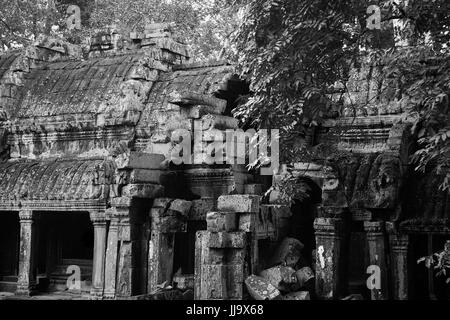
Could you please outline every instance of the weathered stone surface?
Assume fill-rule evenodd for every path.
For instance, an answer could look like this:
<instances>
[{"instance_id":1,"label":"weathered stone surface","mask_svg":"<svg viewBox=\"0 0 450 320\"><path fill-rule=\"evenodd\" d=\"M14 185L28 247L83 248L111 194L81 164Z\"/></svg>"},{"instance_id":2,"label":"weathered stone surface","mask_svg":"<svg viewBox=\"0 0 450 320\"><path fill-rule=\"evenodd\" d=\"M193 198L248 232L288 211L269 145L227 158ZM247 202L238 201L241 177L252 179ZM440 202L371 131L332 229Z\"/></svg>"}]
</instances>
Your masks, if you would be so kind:
<instances>
[{"instance_id":1,"label":"weathered stone surface","mask_svg":"<svg viewBox=\"0 0 450 320\"><path fill-rule=\"evenodd\" d=\"M258 300L273 300L280 297L281 294L279 290L275 287L267 280L258 276L252 275L245 280L246 287L249 293L253 299Z\"/></svg>"},{"instance_id":2,"label":"weathered stone surface","mask_svg":"<svg viewBox=\"0 0 450 320\"><path fill-rule=\"evenodd\" d=\"M130 183L147 183L160 184L161 182L162 174L163 176L166 172L162 170L155 170L139 169L135 169L131 172L130 177Z\"/></svg>"},{"instance_id":3,"label":"weathered stone surface","mask_svg":"<svg viewBox=\"0 0 450 320\"><path fill-rule=\"evenodd\" d=\"M237 214L233 212L209 212L206 217L207 226L207 230L213 232L224 232L222 231L228 232L237 230Z\"/></svg>"},{"instance_id":4,"label":"weathered stone surface","mask_svg":"<svg viewBox=\"0 0 450 320\"><path fill-rule=\"evenodd\" d=\"M311 300L310 297L310 295L308 291L299 291L301 292L297 292L289 293L285 295L283 295L282 300Z\"/></svg>"},{"instance_id":5,"label":"weathered stone surface","mask_svg":"<svg viewBox=\"0 0 450 320\"><path fill-rule=\"evenodd\" d=\"M240 213L251 212L255 212L255 213L259 212L260 206L260 197L253 195L228 195L224 196L220 196L218 199L218 209L222 211L232 211Z\"/></svg>"},{"instance_id":6,"label":"weathered stone surface","mask_svg":"<svg viewBox=\"0 0 450 320\"><path fill-rule=\"evenodd\" d=\"M170 198L155 198L153 202L153 208L162 208L167 209L170 204L174 199Z\"/></svg>"},{"instance_id":7,"label":"weathered stone surface","mask_svg":"<svg viewBox=\"0 0 450 320\"><path fill-rule=\"evenodd\" d=\"M208 245L210 248L235 248L240 249L245 247L246 243L246 232L213 232L209 234Z\"/></svg>"},{"instance_id":8,"label":"weathered stone surface","mask_svg":"<svg viewBox=\"0 0 450 320\"><path fill-rule=\"evenodd\" d=\"M133 169L161 169L161 165L165 158L162 154L151 154L139 152L129 152L131 153L126 153L119 155L116 159L118 169L126 169L124 168Z\"/></svg>"},{"instance_id":9,"label":"weathered stone surface","mask_svg":"<svg viewBox=\"0 0 450 320\"><path fill-rule=\"evenodd\" d=\"M301 257L301 252L304 246L300 241L294 238L285 238L276 249L274 255L271 257L270 262L271 265L283 264L284 262L288 266L295 266Z\"/></svg>"},{"instance_id":10,"label":"weathered stone surface","mask_svg":"<svg viewBox=\"0 0 450 320\"><path fill-rule=\"evenodd\" d=\"M263 193L263 186L260 184L246 184L244 187L244 192L245 194L262 195Z\"/></svg>"},{"instance_id":11,"label":"weathered stone surface","mask_svg":"<svg viewBox=\"0 0 450 320\"><path fill-rule=\"evenodd\" d=\"M238 220L239 225L239 229L240 231L249 232L255 232L256 230L258 220L257 213L256 213L250 212L252 213L240 213L238 216L239 222Z\"/></svg>"},{"instance_id":12,"label":"weathered stone surface","mask_svg":"<svg viewBox=\"0 0 450 320\"><path fill-rule=\"evenodd\" d=\"M154 184L130 184L125 186L122 190L122 196L128 197L141 198L156 198L162 196L164 192L164 187Z\"/></svg>"},{"instance_id":13,"label":"weathered stone surface","mask_svg":"<svg viewBox=\"0 0 450 320\"><path fill-rule=\"evenodd\" d=\"M193 274L191 275L174 275L173 280L176 284L176 286L177 288L182 290L193 289L194 287L194 276Z\"/></svg>"},{"instance_id":14,"label":"weathered stone surface","mask_svg":"<svg viewBox=\"0 0 450 320\"><path fill-rule=\"evenodd\" d=\"M314 274L313 270L309 267L303 267L295 272L295 275L297 279L297 282L300 288L304 287L307 283L309 281L313 279L314 279Z\"/></svg>"},{"instance_id":15,"label":"weathered stone surface","mask_svg":"<svg viewBox=\"0 0 450 320\"><path fill-rule=\"evenodd\" d=\"M175 239L174 234L157 231L153 231L150 238L149 245L148 266L149 264L148 275L148 286L147 288L148 292L154 292L158 286L166 281L171 282L172 278L173 270L174 246Z\"/></svg>"},{"instance_id":16,"label":"weathered stone surface","mask_svg":"<svg viewBox=\"0 0 450 320\"><path fill-rule=\"evenodd\" d=\"M316 283L316 294L323 299L332 299L338 297L342 285L340 276L342 267L339 263L341 256L342 248L343 224L342 220L333 218L316 218L314 224L316 239L316 265L315 269Z\"/></svg>"},{"instance_id":17,"label":"weathered stone surface","mask_svg":"<svg viewBox=\"0 0 450 320\"><path fill-rule=\"evenodd\" d=\"M278 289L282 291L288 290L288 285L292 284L297 282L296 272L293 268L286 266L277 266L265 270L260 273L260 276L264 278L270 282L274 286Z\"/></svg>"},{"instance_id":18,"label":"weathered stone surface","mask_svg":"<svg viewBox=\"0 0 450 320\"><path fill-rule=\"evenodd\" d=\"M206 218L206 214L212 210L213 210L214 206L214 200L211 196L207 198L202 198L197 200L193 200L192 202L192 206L189 215L189 219L192 220L205 220Z\"/></svg>"},{"instance_id":19,"label":"weathered stone surface","mask_svg":"<svg viewBox=\"0 0 450 320\"><path fill-rule=\"evenodd\" d=\"M360 294L353 294L351 295L350 295L341 299L342 300L364 300L363 296Z\"/></svg>"},{"instance_id":20,"label":"weathered stone surface","mask_svg":"<svg viewBox=\"0 0 450 320\"><path fill-rule=\"evenodd\" d=\"M169 209L180 213L183 216L187 217L192 207L192 203L193 202L180 199L174 199L170 204L170 205Z\"/></svg>"}]
</instances>

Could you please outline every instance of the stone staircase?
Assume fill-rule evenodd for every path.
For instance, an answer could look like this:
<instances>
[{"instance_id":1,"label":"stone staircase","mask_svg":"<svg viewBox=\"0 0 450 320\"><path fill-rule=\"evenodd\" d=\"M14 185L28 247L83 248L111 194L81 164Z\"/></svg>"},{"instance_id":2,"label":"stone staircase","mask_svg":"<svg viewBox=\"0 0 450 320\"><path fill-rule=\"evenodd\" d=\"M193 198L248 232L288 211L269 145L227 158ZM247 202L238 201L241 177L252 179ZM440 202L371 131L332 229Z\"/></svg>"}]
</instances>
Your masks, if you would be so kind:
<instances>
[{"instance_id":1,"label":"stone staircase","mask_svg":"<svg viewBox=\"0 0 450 320\"><path fill-rule=\"evenodd\" d=\"M62 292L64 291L81 294L89 294L91 288L92 274L92 260L70 259L62 259L61 263L57 265L54 271L50 274L49 279L49 291L53 291ZM67 281L71 274L67 274L67 271L70 265L75 265L80 267L81 277L80 279L81 283L81 290L68 290Z\"/></svg>"}]
</instances>

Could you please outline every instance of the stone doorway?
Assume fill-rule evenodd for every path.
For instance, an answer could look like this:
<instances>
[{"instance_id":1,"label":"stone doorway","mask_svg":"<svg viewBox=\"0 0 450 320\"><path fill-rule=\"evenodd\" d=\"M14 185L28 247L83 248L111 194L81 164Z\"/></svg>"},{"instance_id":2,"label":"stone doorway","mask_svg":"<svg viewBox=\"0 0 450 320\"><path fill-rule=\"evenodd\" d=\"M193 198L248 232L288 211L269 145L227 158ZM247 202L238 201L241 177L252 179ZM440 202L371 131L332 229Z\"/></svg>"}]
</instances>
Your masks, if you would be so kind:
<instances>
[{"instance_id":1,"label":"stone doorway","mask_svg":"<svg viewBox=\"0 0 450 320\"><path fill-rule=\"evenodd\" d=\"M0 291L12 292L16 291L19 262L20 229L19 217L17 212L0 212Z\"/></svg>"},{"instance_id":2,"label":"stone doorway","mask_svg":"<svg viewBox=\"0 0 450 320\"><path fill-rule=\"evenodd\" d=\"M37 264L37 289L42 292L55 292L67 291L75 293L89 294L91 288L93 259L94 235L94 229L88 213L82 212L45 212L40 215L39 221L38 240L39 245L38 249ZM68 278L76 272L80 271L81 291L77 289L69 289L67 282Z\"/></svg>"},{"instance_id":3,"label":"stone doorway","mask_svg":"<svg viewBox=\"0 0 450 320\"><path fill-rule=\"evenodd\" d=\"M317 216L317 208L322 202L322 190L318 185L308 178L302 178L297 181L297 186L302 192L302 197L294 199L293 203L291 207L292 216L290 220L289 230L287 236L297 239L304 244L303 255L306 264L310 266L313 265L313 251L316 247L315 238L314 221Z\"/></svg>"}]
</instances>

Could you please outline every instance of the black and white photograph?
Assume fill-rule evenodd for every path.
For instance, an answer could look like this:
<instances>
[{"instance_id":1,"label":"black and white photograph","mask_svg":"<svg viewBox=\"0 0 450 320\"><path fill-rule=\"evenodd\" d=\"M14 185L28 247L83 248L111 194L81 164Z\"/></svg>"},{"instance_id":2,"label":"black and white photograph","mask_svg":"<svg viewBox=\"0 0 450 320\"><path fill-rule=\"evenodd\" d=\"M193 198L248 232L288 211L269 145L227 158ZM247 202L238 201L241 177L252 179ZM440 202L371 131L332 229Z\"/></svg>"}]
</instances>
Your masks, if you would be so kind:
<instances>
[{"instance_id":1,"label":"black and white photograph","mask_svg":"<svg viewBox=\"0 0 450 320\"><path fill-rule=\"evenodd\" d=\"M0 304L14 303L17 309L31 302L104 304L137 303L148 309L164 300L174 301L163 307L190 319L245 316L267 320L270 307L283 319L283 307L299 310L313 302L315 307L364 303L347 301L450 301L450 0L0 0Z\"/></svg>"}]
</instances>

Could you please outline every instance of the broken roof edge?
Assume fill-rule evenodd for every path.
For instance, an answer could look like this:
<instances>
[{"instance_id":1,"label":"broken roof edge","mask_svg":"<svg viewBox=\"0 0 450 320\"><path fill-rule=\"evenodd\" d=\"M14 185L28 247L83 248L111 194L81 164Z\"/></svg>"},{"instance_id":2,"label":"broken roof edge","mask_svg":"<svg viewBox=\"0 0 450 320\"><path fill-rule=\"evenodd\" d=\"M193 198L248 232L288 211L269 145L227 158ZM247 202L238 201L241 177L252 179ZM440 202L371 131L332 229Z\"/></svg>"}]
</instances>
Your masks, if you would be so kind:
<instances>
[{"instance_id":1,"label":"broken roof edge","mask_svg":"<svg viewBox=\"0 0 450 320\"><path fill-rule=\"evenodd\" d=\"M205 68L213 67L228 66L232 67L235 65L226 60L216 60L210 59L212 60L201 61L176 65L173 66L173 71L180 71Z\"/></svg>"}]
</instances>

